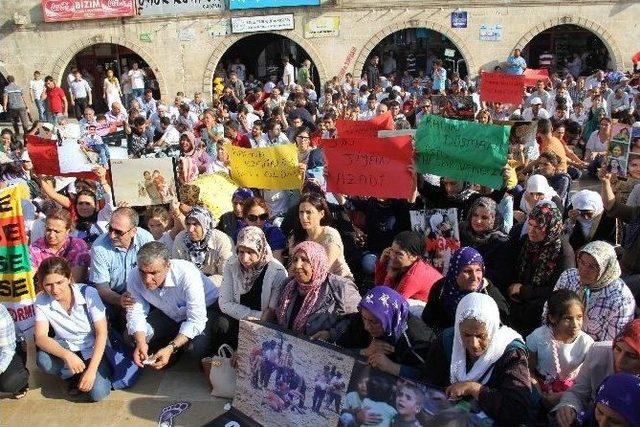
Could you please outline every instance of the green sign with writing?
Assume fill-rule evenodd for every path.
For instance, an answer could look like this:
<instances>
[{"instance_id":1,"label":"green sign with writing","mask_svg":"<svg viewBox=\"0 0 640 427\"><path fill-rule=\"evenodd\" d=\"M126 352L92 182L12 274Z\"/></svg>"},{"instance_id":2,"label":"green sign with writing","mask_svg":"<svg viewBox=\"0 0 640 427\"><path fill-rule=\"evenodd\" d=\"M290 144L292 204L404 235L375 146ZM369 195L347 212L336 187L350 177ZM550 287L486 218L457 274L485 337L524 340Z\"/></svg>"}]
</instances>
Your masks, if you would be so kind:
<instances>
[{"instance_id":1,"label":"green sign with writing","mask_svg":"<svg viewBox=\"0 0 640 427\"><path fill-rule=\"evenodd\" d=\"M447 119L433 115L429 115L424 117L420 123L415 136L416 148L416 168L418 173L429 173L458 180L462 180L498 189L503 186L502 168L507 164L508 142L510 131L510 126L488 125L464 121Z\"/></svg>"},{"instance_id":2,"label":"green sign with writing","mask_svg":"<svg viewBox=\"0 0 640 427\"><path fill-rule=\"evenodd\" d=\"M142 32L139 36L140 41L149 43L153 42L153 36L151 33L147 32L143 33Z\"/></svg>"}]
</instances>

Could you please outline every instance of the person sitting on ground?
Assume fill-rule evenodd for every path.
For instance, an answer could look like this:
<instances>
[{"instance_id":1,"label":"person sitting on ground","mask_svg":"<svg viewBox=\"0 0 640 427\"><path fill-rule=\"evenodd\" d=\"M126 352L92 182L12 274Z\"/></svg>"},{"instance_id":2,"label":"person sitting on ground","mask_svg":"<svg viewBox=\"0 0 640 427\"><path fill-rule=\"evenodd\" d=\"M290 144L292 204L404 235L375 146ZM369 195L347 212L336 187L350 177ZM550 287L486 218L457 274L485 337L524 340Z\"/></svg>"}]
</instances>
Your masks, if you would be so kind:
<instances>
[{"instance_id":1,"label":"person sitting on ground","mask_svg":"<svg viewBox=\"0 0 640 427\"><path fill-rule=\"evenodd\" d=\"M25 396L28 390L29 372L26 367L26 345L17 342L16 335L16 327L10 313L4 305L0 303L0 392L10 394L16 399L20 399Z\"/></svg>"},{"instance_id":2,"label":"person sitting on ground","mask_svg":"<svg viewBox=\"0 0 640 427\"><path fill-rule=\"evenodd\" d=\"M586 244L592 241L599 240L605 241L612 244L616 243L616 227L615 220L605 214L602 199L599 193L587 189L583 189L573 194L568 209L568 215L569 219L565 222L565 232L569 237L569 241L574 250L577 251Z\"/></svg>"},{"instance_id":3,"label":"person sitting on ground","mask_svg":"<svg viewBox=\"0 0 640 427\"><path fill-rule=\"evenodd\" d=\"M601 384L594 400L594 405L583 425L586 427L615 426L633 426L640 425L640 414L637 404L640 400L640 377L625 373L618 373L609 376Z\"/></svg>"},{"instance_id":4,"label":"person sitting on ground","mask_svg":"<svg viewBox=\"0 0 640 427\"><path fill-rule=\"evenodd\" d=\"M283 257L283 253L286 247L286 239L280 228L276 227L269 219L269 208L264 199L257 196L245 200L243 204L243 219L238 229L238 232L247 226L255 226L260 228L266 236L268 244L272 251L273 257L282 263ZM236 240L236 234L232 237Z\"/></svg>"},{"instance_id":5,"label":"person sitting on ground","mask_svg":"<svg viewBox=\"0 0 640 427\"><path fill-rule=\"evenodd\" d=\"M238 188L232 195L231 203L233 208L232 210L221 215L217 228L232 238L237 235L239 226L244 216L243 211L243 204L248 199L254 197L253 190L246 188Z\"/></svg>"}]
</instances>

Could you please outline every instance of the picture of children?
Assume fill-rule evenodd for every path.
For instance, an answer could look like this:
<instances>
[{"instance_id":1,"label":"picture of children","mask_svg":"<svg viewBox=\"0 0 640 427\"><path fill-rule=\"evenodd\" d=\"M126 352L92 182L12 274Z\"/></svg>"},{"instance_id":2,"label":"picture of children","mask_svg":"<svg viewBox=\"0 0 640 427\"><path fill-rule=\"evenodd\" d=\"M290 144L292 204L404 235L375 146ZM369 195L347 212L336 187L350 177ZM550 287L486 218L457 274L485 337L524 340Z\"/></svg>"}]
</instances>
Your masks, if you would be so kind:
<instances>
[{"instance_id":1,"label":"picture of children","mask_svg":"<svg viewBox=\"0 0 640 427\"><path fill-rule=\"evenodd\" d=\"M164 158L111 159L111 163L114 195L117 201L123 200L132 206L146 206L170 203L177 198L176 193L176 186L174 176L174 159L168 157ZM120 150L112 147L111 150Z\"/></svg>"},{"instance_id":2,"label":"picture of children","mask_svg":"<svg viewBox=\"0 0 640 427\"><path fill-rule=\"evenodd\" d=\"M89 124L87 130L87 135L83 138L80 141L81 148L85 154L94 153L98 155L99 164L108 169L109 159L109 152L108 148L101 138L96 132L96 124ZM89 160L92 161L92 156L88 155Z\"/></svg>"},{"instance_id":3,"label":"picture of children","mask_svg":"<svg viewBox=\"0 0 640 427\"><path fill-rule=\"evenodd\" d=\"M619 177L624 177L626 176L626 172L625 165L624 161L616 157L611 157L609 160L608 169L611 173Z\"/></svg>"},{"instance_id":4,"label":"picture of children","mask_svg":"<svg viewBox=\"0 0 640 427\"><path fill-rule=\"evenodd\" d=\"M425 393L417 385L406 382L397 387L396 392L395 407L397 414L392 425L394 427L420 427L422 424L418 421L417 417L423 410L425 399Z\"/></svg>"},{"instance_id":5,"label":"picture of children","mask_svg":"<svg viewBox=\"0 0 640 427\"><path fill-rule=\"evenodd\" d=\"M450 209L438 209L426 211L425 215L427 219L428 225L425 231L426 245L426 256L434 267L444 274L448 271L449 261L454 251L460 248L459 232L457 218L457 211L454 207Z\"/></svg>"},{"instance_id":6,"label":"picture of children","mask_svg":"<svg viewBox=\"0 0 640 427\"><path fill-rule=\"evenodd\" d=\"M623 126L618 130L614 128L614 130L612 133L612 140L620 142L625 143L625 144L629 142L630 135L630 131L628 127L627 126Z\"/></svg>"},{"instance_id":7,"label":"picture of children","mask_svg":"<svg viewBox=\"0 0 640 427\"><path fill-rule=\"evenodd\" d=\"M612 143L610 147L609 153L612 158L616 158L619 160L624 160L626 155L626 149L625 151L626 146L621 144L616 143Z\"/></svg>"},{"instance_id":8,"label":"picture of children","mask_svg":"<svg viewBox=\"0 0 640 427\"><path fill-rule=\"evenodd\" d=\"M143 181L140 182L138 186L139 190L139 195L142 197L148 196L151 200L151 204L160 204L164 203L162 195L158 190L156 183L151 172L149 171L143 171Z\"/></svg>"}]
</instances>

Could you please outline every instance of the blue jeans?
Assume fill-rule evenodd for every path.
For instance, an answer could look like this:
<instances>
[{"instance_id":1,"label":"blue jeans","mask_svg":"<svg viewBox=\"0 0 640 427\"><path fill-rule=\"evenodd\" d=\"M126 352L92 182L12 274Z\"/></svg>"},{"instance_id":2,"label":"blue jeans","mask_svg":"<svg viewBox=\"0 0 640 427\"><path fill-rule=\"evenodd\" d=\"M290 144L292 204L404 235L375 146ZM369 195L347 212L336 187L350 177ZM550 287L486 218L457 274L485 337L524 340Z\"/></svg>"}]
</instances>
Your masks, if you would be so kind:
<instances>
[{"instance_id":1,"label":"blue jeans","mask_svg":"<svg viewBox=\"0 0 640 427\"><path fill-rule=\"evenodd\" d=\"M35 104L37 108L39 117L39 121L44 122L46 119L45 112L45 108L44 101L40 99L35 99Z\"/></svg>"},{"instance_id":2,"label":"blue jeans","mask_svg":"<svg viewBox=\"0 0 640 427\"><path fill-rule=\"evenodd\" d=\"M110 157L108 147L104 144L99 144L91 146L91 150L97 153L98 152L100 165L104 166L108 165L109 159Z\"/></svg>"},{"instance_id":3,"label":"blue jeans","mask_svg":"<svg viewBox=\"0 0 640 427\"><path fill-rule=\"evenodd\" d=\"M111 390L110 369L104 356L97 370L93 387L89 392L90 399L95 402L101 401L109 395ZM36 365L45 373L57 375L64 379L74 377L62 359L51 355L43 351L37 350ZM85 365L88 365L88 360L85 360Z\"/></svg>"},{"instance_id":4,"label":"blue jeans","mask_svg":"<svg viewBox=\"0 0 640 427\"><path fill-rule=\"evenodd\" d=\"M141 89L132 89L132 99L134 99L142 97L144 94L144 88L139 88Z\"/></svg>"}]
</instances>

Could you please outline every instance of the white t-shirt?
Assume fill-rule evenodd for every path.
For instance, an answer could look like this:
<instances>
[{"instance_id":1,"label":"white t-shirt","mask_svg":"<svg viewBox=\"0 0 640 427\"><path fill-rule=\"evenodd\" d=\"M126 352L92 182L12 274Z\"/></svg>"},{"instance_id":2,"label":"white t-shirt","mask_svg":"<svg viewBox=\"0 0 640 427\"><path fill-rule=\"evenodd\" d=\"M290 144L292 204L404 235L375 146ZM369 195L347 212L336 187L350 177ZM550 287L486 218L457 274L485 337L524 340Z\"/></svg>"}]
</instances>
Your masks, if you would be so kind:
<instances>
[{"instance_id":1,"label":"white t-shirt","mask_svg":"<svg viewBox=\"0 0 640 427\"><path fill-rule=\"evenodd\" d=\"M573 343L566 344L556 341L557 350L560 368L560 372L558 372L553 357L552 342L553 336L551 330L548 326L541 326L533 331L526 339L526 344L529 350L537 354L537 361L536 371L549 379L565 379L573 371L583 363L587 353L595 341L588 334L582 331L580 333Z\"/></svg>"},{"instance_id":2,"label":"white t-shirt","mask_svg":"<svg viewBox=\"0 0 640 427\"><path fill-rule=\"evenodd\" d=\"M586 147L585 145L586 150L590 150L592 152L602 152L607 151L607 143L601 141L598 135L598 130L592 132L587 142Z\"/></svg>"},{"instance_id":3,"label":"white t-shirt","mask_svg":"<svg viewBox=\"0 0 640 427\"><path fill-rule=\"evenodd\" d=\"M133 69L129 71L129 75L131 80L131 85L132 89L144 89L145 86L144 81L144 71L140 69L134 70Z\"/></svg>"},{"instance_id":4,"label":"white t-shirt","mask_svg":"<svg viewBox=\"0 0 640 427\"><path fill-rule=\"evenodd\" d=\"M30 88L33 92L35 99L40 99L45 87L43 78L38 80L31 80L30 84Z\"/></svg>"}]
</instances>

